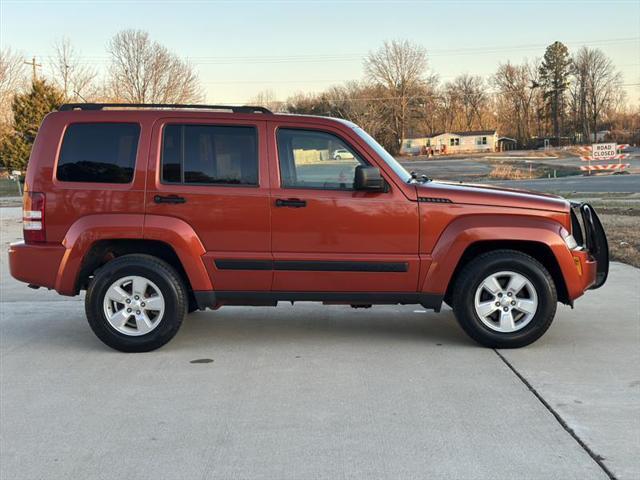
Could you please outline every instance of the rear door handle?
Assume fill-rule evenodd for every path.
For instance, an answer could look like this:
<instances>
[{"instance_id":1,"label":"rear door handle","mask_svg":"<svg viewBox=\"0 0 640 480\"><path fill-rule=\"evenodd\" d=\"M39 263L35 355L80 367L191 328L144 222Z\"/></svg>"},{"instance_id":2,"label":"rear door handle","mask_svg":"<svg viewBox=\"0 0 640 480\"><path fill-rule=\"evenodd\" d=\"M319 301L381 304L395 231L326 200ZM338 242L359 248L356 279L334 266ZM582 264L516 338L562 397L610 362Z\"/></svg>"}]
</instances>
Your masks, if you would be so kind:
<instances>
[{"instance_id":1,"label":"rear door handle","mask_svg":"<svg viewBox=\"0 0 640 480\"><path fill-rule=\"evenodd\" d=\"M166 203L173 204L181 204L186 202L186 198L175 195L171 195L165 196L157 195L155 196L154 197L154 202L160 204Z\"/></svg>"},{"instance_id":2,"label":"rear door handle","mask_svg":"<svg viewBox=\"0 0 640 480\"><path fill-rule=\"evenodd\" d=\"M292 198L290 199L276 199L276 207L280 207L301 208L306 207L306 201L304 200Z\"/></svg>"}]
</instances>

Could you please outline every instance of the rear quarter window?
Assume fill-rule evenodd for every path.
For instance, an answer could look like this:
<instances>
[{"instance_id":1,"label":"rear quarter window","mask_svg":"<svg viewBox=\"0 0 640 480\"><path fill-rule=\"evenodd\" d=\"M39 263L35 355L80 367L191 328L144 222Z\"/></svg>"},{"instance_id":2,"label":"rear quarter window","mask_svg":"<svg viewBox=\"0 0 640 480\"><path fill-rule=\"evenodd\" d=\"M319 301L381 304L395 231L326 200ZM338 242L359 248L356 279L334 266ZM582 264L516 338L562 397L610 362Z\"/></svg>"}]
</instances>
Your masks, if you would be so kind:
<instances>
[{"instance_id":1,"label":"rear quarter window","mask_svg":"<svg viewBox=\"0 0 640 480\"><path fill-rule=\"evenodd\" d=\"M140 125L133 123L76 123L68 126L65 132L57 167L56 176L59 181L72 182L111 183L130 183L133 178L138 143L140 132Z\"/></svg>"}]
</instances>

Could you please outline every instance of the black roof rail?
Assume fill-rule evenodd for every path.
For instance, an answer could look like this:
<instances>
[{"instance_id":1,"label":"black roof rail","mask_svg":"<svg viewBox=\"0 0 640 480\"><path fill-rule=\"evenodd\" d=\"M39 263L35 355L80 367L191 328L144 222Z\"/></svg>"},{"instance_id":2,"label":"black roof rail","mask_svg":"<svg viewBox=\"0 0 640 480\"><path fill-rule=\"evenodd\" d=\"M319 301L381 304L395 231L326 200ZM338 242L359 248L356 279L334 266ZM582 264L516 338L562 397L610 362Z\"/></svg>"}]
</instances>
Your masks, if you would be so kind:
<instances>
[{"instance_id":1,"label":"black roof rail","mask_svg":"<svg viewBox=\"0 0 640 480\"><path fill-rule=\"evenodd\" d=\"M156 109L191 109L214 110L228 110L234 113L254 113L273 114L270 110L264 107L256 106L240 106L218 105L184 104L145 104L123 103L68 103L60 106L58 111L85 110L92 111L101 110L108 108L124 108L141 109L145 108Z\"/></svg>"}]
</instances>

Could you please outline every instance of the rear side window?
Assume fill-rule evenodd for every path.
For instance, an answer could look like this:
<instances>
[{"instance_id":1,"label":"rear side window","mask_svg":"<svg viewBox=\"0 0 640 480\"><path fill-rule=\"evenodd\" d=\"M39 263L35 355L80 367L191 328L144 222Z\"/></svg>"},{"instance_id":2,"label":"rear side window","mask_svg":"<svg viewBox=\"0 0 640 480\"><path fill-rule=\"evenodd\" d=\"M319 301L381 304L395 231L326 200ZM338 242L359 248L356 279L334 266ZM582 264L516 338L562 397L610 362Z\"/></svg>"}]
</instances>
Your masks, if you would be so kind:
<instances>
[{"instance_id":1,"label":"rear side window","mask_svg":"<svg viewBox=\"0 0 640 480\"><path fill-rule=\"evenodd\" d=\"M132 181L135 165L137 148L140 132L140 125L131 123L77 123L68 126L64 136L56 174L59 181L74 182L113 183L128 183Z\"/></svg>"},{"instance_id":2,"label":"rear side window","mask_svg":"<svg viewBox=\"0 0 640 480\"><path fill-rule=\"evenodd\" d=\"M162 155L162 183L178 183L202 185L243 185L254 186L258 185L258 161L257 130L253 127L198 125L167 125L164 129Z\"/></svg>"}]
</instances>

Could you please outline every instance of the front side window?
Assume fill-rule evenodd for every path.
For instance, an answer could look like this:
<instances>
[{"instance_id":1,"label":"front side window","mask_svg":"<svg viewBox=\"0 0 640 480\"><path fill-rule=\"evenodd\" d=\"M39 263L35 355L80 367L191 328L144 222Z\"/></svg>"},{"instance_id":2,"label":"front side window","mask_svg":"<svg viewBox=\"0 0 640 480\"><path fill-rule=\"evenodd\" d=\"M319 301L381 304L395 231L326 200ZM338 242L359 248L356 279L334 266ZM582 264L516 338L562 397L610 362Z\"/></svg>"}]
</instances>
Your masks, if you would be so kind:
<instances>
[{"instance_id":1,"label":"front side window","mask_svg":"<svg viewBox=\"0 0 640 480\"><path fill-rule=\"evenodd\" d=\"M241 185L254 186L258 185L258 156L257 133L255 127L235 126L192 125L172 125L164 127L162 154L162 182L167 183L178 183L202 185Z\"/></svg>"},{"instance_id":2,"label":"front side window","mask_svg":"<svg viewBox=\"0 0 640 480\"><path fill-rule=\"evenodd\" d=\"M56 176L59 181L72 182L113 183L130 183L133 179L140 128L139 124L127 123L78 123L69 125L65 132L57 167Z\"/></svg>"},{"instance_id":3,"label":"front side window","mask_svg":"<svg viewBox=\"0 0 640 480\"><path fill-rule=\"evenodd\" d=\"M282 187L288 188L309 188L339 190L352 190L356 166L366 164L348 145L335 135L323 132L292 129L280 129L277 134L278 152Z\"/></svg>"}]
</instances>

